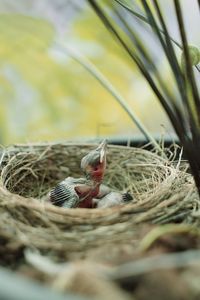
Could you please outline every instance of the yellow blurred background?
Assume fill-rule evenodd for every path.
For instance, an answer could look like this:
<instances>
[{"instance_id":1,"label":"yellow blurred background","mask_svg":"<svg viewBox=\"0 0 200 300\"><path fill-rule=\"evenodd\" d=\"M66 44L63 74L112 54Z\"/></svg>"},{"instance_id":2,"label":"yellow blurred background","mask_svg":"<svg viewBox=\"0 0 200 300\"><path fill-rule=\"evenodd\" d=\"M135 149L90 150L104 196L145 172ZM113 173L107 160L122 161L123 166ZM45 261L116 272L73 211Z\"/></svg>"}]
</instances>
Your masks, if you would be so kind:
<instances>
[{"instance_id":1,"label":"yellow blurred background","mask_svg":"<svg viewBox=\"0 0 200 300\"><path fill-rule=\"evenodd\" d=\"M144 122L145 126L154 134L159 134L164 131L171 132L171 127L163 111L142 77L123 51L115 42L85 1L42 1L20 0L16 1L0 0L0 143L4 145L15 143L42 141L54 141L101 137L106 136L123 137L135 137L141 134L137 128L113 97L101 86L99 82L86 71L80 64L73 60L65 49L65 46L87 57L109 80L121 94L140 119ZM161 62L160 66L165 73L165 62ZM170 82L171 78L166 71L165 79ZM63 45L63 50L59 50L58 44Z\"/></svg>"}]
</instances>

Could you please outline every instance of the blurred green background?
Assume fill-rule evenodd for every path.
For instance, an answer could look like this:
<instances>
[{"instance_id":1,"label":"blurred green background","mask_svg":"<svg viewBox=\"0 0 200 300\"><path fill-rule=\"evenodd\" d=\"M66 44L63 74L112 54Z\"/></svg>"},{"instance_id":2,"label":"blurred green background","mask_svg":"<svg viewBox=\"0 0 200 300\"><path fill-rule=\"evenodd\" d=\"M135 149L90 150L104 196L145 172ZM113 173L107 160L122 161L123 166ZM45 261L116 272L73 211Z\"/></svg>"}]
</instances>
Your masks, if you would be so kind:
<instances>
[{"instance_id":1,"label":"blurred green background","mask_svg":"<svg viewBox=\"0 0 200 300\"><path fill-rule=\"evenodd\" d=\"M59 49L58 44L65 45L74 51L82 54L91 60L125 98L127 102L150 131L155 135L159 135L163 132L171 134L172 130L167 118L142 77L127 57L125 53L121 50L84 0L54 0L50 1L46 0L0 0L0 144L6 145L14 143L84 139L102 137L129 137L136 138L140 133L131 120L111 95L79 64L70 57L65 49ZM162 56L158 61L169 84L172 80ZM192 42L199 44L199 29L194 26L190 36ZM183 0L185 11L193 4L193 0ZM170 1L165 1L165 8L170 21ZM171 19L172 34L177 40L175 25ZM188 16L187 24L195 23L195 16ZM148 40L148 30L145 36Z\"/></svg>"}]
</instances>

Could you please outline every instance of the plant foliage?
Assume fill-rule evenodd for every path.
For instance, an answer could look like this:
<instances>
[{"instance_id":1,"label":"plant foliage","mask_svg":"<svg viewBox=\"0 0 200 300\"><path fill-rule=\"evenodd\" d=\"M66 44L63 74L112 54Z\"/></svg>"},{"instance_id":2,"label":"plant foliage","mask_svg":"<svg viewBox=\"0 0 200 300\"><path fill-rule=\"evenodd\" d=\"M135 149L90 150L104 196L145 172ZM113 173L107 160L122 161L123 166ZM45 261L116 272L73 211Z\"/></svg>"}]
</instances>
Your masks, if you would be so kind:
<instances>
[{"instance_id":1,"label":"plant foliage","mask_svg":"<svg viewBox=\"0 0 200 300\"><path fill-rule=\"evenodd\" d=\"M149 1L145 0L138 1L143 13L137 12L139 7L131 6L130 1L114 0L102 2L93 0L88 0L93 9L107 28L127 53L131 59L137 66L157 97L168 116L179 138L189 162L195 181L197 187L200 195L200 100L198 86L195 77L193 64L199 62L199 55L196 51L197 58L194 59L193 49L188 43L183 15L183 10L179 0L172 0L174 12L176 18L181 40L178 44L170 35L169 30L165 15L160 1L156 0ZM151 30L151 34L156 40L158 47L161 47L167 60L174 79L174 87L169 89L163 77L162 71L159 67L148 44L148 39L145 41L140 35L134 25L135 19L140 22L143 27L150 26ZM180 59L177 56L176 46L183 51L181 60L184 68L181 67ZM196 67L198 72L198 65Z\"/></svg>"}]
</instances>

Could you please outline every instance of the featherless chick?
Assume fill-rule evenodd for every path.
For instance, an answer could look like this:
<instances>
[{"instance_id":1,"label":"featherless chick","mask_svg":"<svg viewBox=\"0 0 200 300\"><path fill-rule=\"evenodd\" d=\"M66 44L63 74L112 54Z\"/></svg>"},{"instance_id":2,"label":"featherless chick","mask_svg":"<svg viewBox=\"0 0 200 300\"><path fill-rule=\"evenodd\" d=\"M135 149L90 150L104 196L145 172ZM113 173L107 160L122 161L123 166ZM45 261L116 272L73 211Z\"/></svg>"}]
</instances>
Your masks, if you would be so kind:
<instances>
[{"instance_id":1,"label":"featherless chick","mask_svg":"<svg viewBox=\"0 0 200 300\"><path fill-rule=\"evenodd\" d=\"M49 199L54 205L71 208L79 207L86 208L94 208L93 198L104 195L110 191L109 187L104 186L100 187L104 176L106 165L106 152L107 142L103 141L97 148L91 151L85 156L81 159L81 168L86 178L78 178L68 177L61 182L57 184L57 186L52 189L49 195Z\"/></svg>"}]
</instances>

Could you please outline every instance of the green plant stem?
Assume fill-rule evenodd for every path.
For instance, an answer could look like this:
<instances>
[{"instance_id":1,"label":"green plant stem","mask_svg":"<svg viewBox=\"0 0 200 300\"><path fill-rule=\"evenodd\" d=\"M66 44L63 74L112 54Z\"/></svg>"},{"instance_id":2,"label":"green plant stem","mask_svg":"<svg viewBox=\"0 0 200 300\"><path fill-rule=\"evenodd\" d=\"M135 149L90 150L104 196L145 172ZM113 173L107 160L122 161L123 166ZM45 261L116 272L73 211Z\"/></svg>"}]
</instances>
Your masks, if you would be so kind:
<instances>
[{"instance_id":1,"label":"green plant stem","mask_svg":"<svg viewBox=\"0 0 200 300\"><path fill-rule=\"evenodd\" d=\"M131 13L139 19L146 23L147 24L151 26L151 25L148 19L141 14L133 10L131 7L119 0L113 0L116 2L120 5L125 8ZM171 37L170 36L171 41L180 49L182 50L182 48L181 44L176 41L176 40ZM159 29L160 32L165 35L165 32L161 29Z\"/></svg>"},{"instance_id":2,"label":"green plant stem","mask_svg":"<svg viewBox=\"0 0 200 300\"><path fill-rule=\"evenodd\" d=\"M191 87L192 92L196 107L198 112L200 108L200 98L198 93L198 89L196 85L196 83L193 72L192 68L191 59L189 52L188 43L184 26L184 24L181 7L179 2L178 0L174 0L174 4L176 12L178 22L180 30L181 40L182 38L183 50L186 62L186 67L187 75L188 80L190 81ZM200 116L199 118L199 125L200 123Z\"/></svg>"},{"instance_id":3,"label":"green plant stem","mask_svg":"<svg viewBox=\"0 0 200 300\"><path fill-rule=\"evenodd\" d=\"M108 15L102 10L101 6L99 6L95 0L88 0L91 6L102 21L105 27L112 33L115 38L124 49L136 65L140 71L141 73L149 84L152 90L159 100L167 113L170 120L174 126L176 132L177 132L178 136L180 135L182 131L182 121L177 114L178 112L176 108L176 105L170 105L174 103L174 101L170 104L169 102L163 94L163 91L159 89L151 74L147 68L146 65L140 58L135 51L134 48L130 47L128 43L123 38L117 29L112 23ZM177 122L177 115L180 120L181 122Z\"/></svg>"},{"instance_id":4,"label":"green plant stem","mask_svg":"<svg viewBox=\"0 0 200 300\"><path fill-rule=\"evenodd\" d=\"M129 116L134 123L135 123L138 128L144 135L147 140L147 141L151 142L155 149L159 151L160 154L164 155L164 152L156 141L153 137L149 132L142 122L134 112L132 108L130 108L126 101L123 97L116 89L111 83L104 75L103 73L99 71L95 65L81 54L77 53L76 54L74 50L68 48L68 47L56 44L60 49L65 50L70 56L72 58L84 67L91 75L97 79L100 83L115 99L118 103Z\"/></svg>"},{"instance_id":5,"label":"green plant stem","mask_svg":"<svg viewBox=\"0 0 200 300\"><path fill-rule=\"evenodd\" d=\"M124 3L120 0L113 0L117 3L126 9L133 15L142 21L151 26L150 22L149 22L148 18L147 18L141 14L137 12L132 8L126 4ZM169 35L170 40L181 50L183 50L183 49L182 45L175 40L175 39L170 36ZM160 32L164 35L165 35L165 31L160 28L158 28ZM196 68L199 73L200 71L200 67L199 69L198 65L195 65L195 69ZM199 7L200 9L200 0L198 0Z\"/></svg>"},{"instance_id":6,"label":"green plant stem","mask_svg":"<svg viewBox=\"0 0 200 300\"><path fill-rule=\"evenodd\" d=\"M200 0L196 0L198 1L199 10L200 12Z\"/></svg>"}]
</instances>

